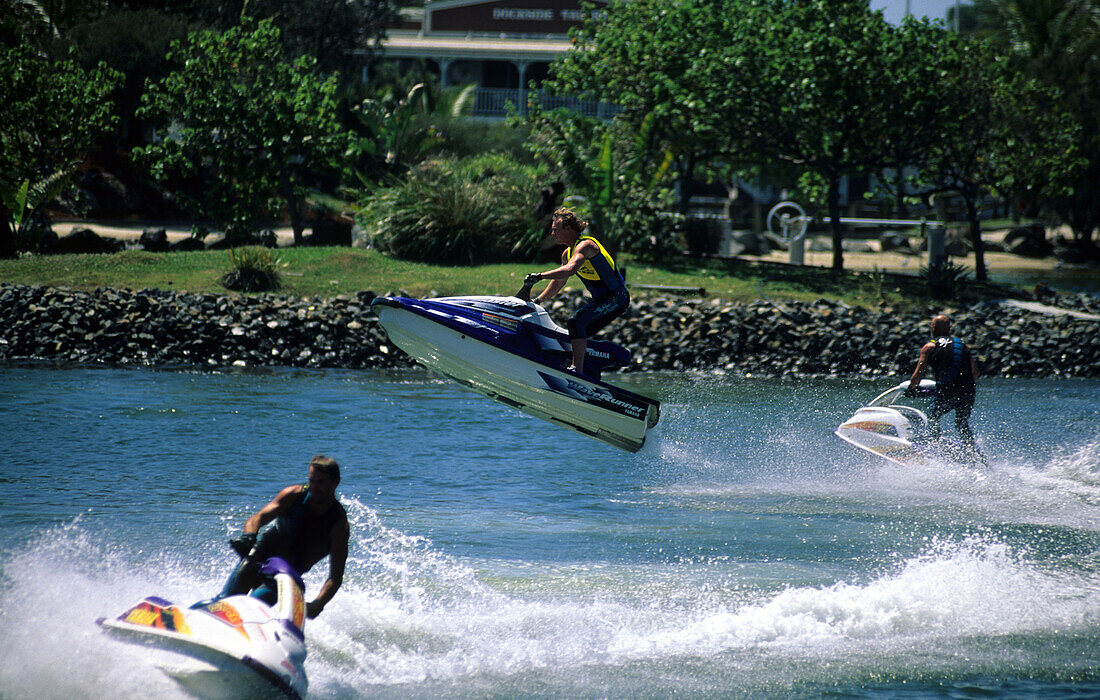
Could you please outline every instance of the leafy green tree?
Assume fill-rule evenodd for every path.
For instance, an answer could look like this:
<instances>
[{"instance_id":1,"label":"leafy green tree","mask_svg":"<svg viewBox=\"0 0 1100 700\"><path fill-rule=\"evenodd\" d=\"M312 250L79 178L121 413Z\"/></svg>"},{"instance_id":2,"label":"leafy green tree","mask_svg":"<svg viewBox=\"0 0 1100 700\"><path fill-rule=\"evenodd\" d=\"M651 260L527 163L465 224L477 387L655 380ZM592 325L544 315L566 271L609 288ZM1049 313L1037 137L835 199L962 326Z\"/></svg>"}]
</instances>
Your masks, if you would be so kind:
<instances>
[{"instance_id":1,"label":"leafy green tree","mask_svg":"<svg viewBox=\"0 0 1100 700\"><path fill-rule=\"evenodd\" d=\"M566 109L544 111L534 104L526 117L533 131L529 146L537 159L546 164L556 177L566 184L566 193L580 196L584 200L577 206L594 227L594 232L606 243L649 259L658 259L668 252L679 247L674 223L660 213L672 200L668 187L674 156L670 147L659 139L656 114L648 115L637 130L627 121L607 122ZM543 232L533 231L537 243Z\"/></svg>"},{"instance_id":2,"label":"leafy green tree","mask_svg":"<svg viewBox=\"0 0 1100 700\"><path fill-rule=\"evenodd\" d=\"M724 45L703 66L715 83L723 76L733 76L731 88L720 93L720 101L711 105L740 140L747 140L750 149L763 159L794 163L822 179L832 229L834 270L843 269L843 230L840 221L840 183L845 176L860 174L881 165L886 159L883 148L892 115L899 109L891 54L898 50L898 34L879 12L870 10L866 0L746 0L721 18L722 30L727 38Z\"/></svg>"},{"instance_id":3,"label":"leafy green tree","mask_svg":"<svg viewBox=\"0 0 1100 700\"><path fill-rule=\"evenodd\" d=\"M1058 93L1030 78L1013 72L999 52L984 43L955 39L941 46L942 54L950 57L942 65L942 81L935 93L942 102L942 134L926 144L927 154L924 176L940 190L960 195L966 205L970 239L976 255L977 280L987 280L979 214L979 202L989 193L1011 194L1035 199L1059 195L1070 190L1081 163L1076 151L1078 127L1069 114L1053 106L1059 103Z\"/></svg>"},{"instance_id":4,"label":"leafy green tree","mask_svg":"<svg viewBox=\"0 0 1100 700\"><path fill-rule=\"evenodd\" d=\"M729 0L660 1L612 0L602 14L593 16L571 35L575 48L552 65L552 79L545 86L558 92L610 101L622 109L615 119L618 129L626 129L645 142L648 156L655 156L649 166L649 181L658 170L672 165L681 184L680 212L687 212L691 181L700 166L705 167L720 155L727 158L744 155L725 125L710 108L715 97L730 90L731 76L697 68L722 45L727 38L716 25L715 18L734 10L736 3ZM632 144L627 151L634 154L638 149ZM666 164L665 155L671 154L672 160Z\"/></svg>"},{"instance_id":5,"label":"leafy green tree","mask_svg":"<svg viewBox=\"0 0 1100 700\"><path fill-rule=\"evenodd\" d=\"M317 59L319 69L324 72L338 71L346 82L358 78L358 69L367 62L376 51L376 47L385 34L385 28L396 16L391 0L248 0L245 15L256 18L272 18L283 32L285 45L292 55L310 55Z\"/></svg>"},{"instance_id":6,"label":"leafy green tree","mask_svg":"<svg viewBox=\"0 0 1100 700\"><path fill-rule=\"evenodd\" d=\"M174 45L172 57L180 67L150 89L143 101L142 116L161 120L165 127L164 137L137 152L150 163L153 175L173 189L193 213L226 228L228 234L240 231L249 233L275 219L284 205L290 217L296 243L301 243L303 226L298 205L303 192L300 175L308 169L325 167L346 151L347 138L335 119L336 78L316 78L314 60L304 56L291 63L284 62L278 29L268 20L255 24L249 22L223 33L204 31L192 34L187 41ZM198 191L180 186L180 182L199 183Z\"/></svg>"},{"instance_id":7,"label":"leafy green tree","mask_svg":"<svg viewBox=\"0 0 1100 700\"><path fill-rule=\"evenodd\" d=\"M883 58L895 84L895 99L880 107L883 111L883 132L881 144L884 157L883 165L891 171L881 179L882 187L893 196L898 218L909 218L905 200L911 195L927 193L907 191L908 176L914 168L920 168L927 164L930 156L929 144L938 140L946 129L955 105L949 103L941 88L946 77L959 69L957 55L944 49L954 36L938 23L924 18L918 20L908 16L892 33L892 42ZM960 96L963 101L962 107L966 106L965 96Z\"/></svg>"},{"instance_id":8,"label":"leafy green tree","mask_svg":"<svg viewBox=\"0 0 1100 700\"><path fill-rule=\"evenodd\" d=\"M279 28L284 47L290 57L311 56L315 58L322 73L338 72L345 85L358 77L358 70L371 59L385 34L385 27L396 17L393 0L194 0L194 2L167 2L206 26L228 30L247 20L269 20Z\"/></svg>"},{"instance_id":9,"label":"leafy green tree","mask_svg":"<svg viewBox=\"0 0 1100 700\"><path fill-rule=\"evenodd\" d=\"M660 129L654 141L674 153L682 184L697 173L696 164L718 157L773 168L773 164L792 164L821 179L833 233L833 268L843 268L839 195L842 178L867 172L909 153L889 153L886 146L919 137L915 115L930 107L917 84L908 92L898 91L899 81L920 77L927 84L921 53L898 59L903 51L927 47L933 28L924 25L903 32L885 22L880 12L871 11L866 0L674 0L669 2L613 0L603 20L591 20L576 36L577 48L553 68L559 89L601 92L623 107L622 119L640 135L645 118L654 114ZM649 165L655 171L662 161L659 157Z\"/></svg>"},{"instance_id":10,"label":"leafy green tree","mask_svg":"<svg viewBox=\"0 0 1100 700\"><path fill-rule=\"evenodd\" d=\"M75 48L75 54L86 68L102 62L123 74L125 80L112 96L119 119L120 140L129 147L137 145L142 141L142 124L135 116L147 83L162 79L170 67L167 56L171 43L186 37L189 28L186 20L179 15L151 9L129 9L109 7L102 15L75 25L65 33L65 40ZM108 150L113 150L115 144L111 143Z\"/></svg>"},{"instance_id":11,"label":"leafy green tree","mask_svg":"<svg viewBox=\"0 0 1100 700\"><path fill-rule=\"evenodd\" d=\"M120 82L119 73L102 66L87 71L71 60L50 61L44 58L28 43L15 47L0 47L0 92L4 97L0 112L0 258L15 255L15 225L28 219L25 215L44 204L47 192L54 193L58 188L58 183L74 170L96 135L111 128L115 122L107 96Z\"/></svg>"},{"instance_id":12,"label":"leafy green tree","mask_svg":"<svg viewBox=\"0 0 1100 700\"><path fill-rule=\"evenodd\" d=\"M438 84L427 82L414 84L405 94L398 91L395 86L382 86L375 97L363 100L355 109L357 135L352 143L350 154L356 156L358 164L373 178L388 175L400 176L428 156L441 150L447 143L446 123L471 113L476 85L440 90Z\"/></svg>"},{"instance_id":13,"label":"leafy green tree","mask_svg":"<svg viewBox=\"0 0 1100 700\"><path fill-rule=\"evenodd\" d=\"M1083 160L1069 189L1047 200L1058 214L1072 228L1076 241L1085 246L1092 246L1094 233L1100 225L1100 3L1095 0L980 0L977 5L984 30L1019 71L1057 89L1060 95L1058 105L1073 116L1079 127L1076 149Z\"/></svg>"}]
</instances>

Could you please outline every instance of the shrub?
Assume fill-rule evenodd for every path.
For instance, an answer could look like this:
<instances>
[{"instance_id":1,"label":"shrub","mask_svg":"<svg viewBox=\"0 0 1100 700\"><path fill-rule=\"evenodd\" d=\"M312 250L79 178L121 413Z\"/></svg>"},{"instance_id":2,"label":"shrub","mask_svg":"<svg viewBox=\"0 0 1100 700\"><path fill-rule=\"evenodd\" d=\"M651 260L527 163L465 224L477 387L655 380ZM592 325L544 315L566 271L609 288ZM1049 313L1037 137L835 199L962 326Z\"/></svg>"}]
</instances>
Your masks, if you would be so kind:
<instances>
[{"instance_id":1,"label":"shrub","mask_svg":"<svg viewBox=\"0 0 1100 700\"><path fill-rule=\"evenodd\" d=\"M931 296L936 299L964 298L969 278L969 268L957 264L947 258L939 267L930 267L922 266L920 270L921 275L927 279Z\"/></svg>"},{"instance_id":2,"label":"shrub","mask_svg":"<svg viewBox=\"0 0 1100 700\"><path fill-rule=\"evenodd\" d=\"M426 161L409 172L407 180L391 187L376 190L368 196L360 216L360 225L369 232L373 245L381 251L403 259L451 265L485 263L534 258L541 235L537 230L533 212L538 196L537 174L533 167L520 165L502 154L487 154L480 157L462 160L448 159Z\"/></svg>"},{"instance_id":3,"label":"shrub","mask_svg":"<svg viewBox=\"0 0 1100 700\"><path fill-rule=\"evenodd\" d=\"M230 248L229 257L233 268L224 274L221 279L223 286L233 291L256 292L272 291L279 288L281 284L279 270L284 265L273 250L257 247Z\"/></svg>"}]
</instances>

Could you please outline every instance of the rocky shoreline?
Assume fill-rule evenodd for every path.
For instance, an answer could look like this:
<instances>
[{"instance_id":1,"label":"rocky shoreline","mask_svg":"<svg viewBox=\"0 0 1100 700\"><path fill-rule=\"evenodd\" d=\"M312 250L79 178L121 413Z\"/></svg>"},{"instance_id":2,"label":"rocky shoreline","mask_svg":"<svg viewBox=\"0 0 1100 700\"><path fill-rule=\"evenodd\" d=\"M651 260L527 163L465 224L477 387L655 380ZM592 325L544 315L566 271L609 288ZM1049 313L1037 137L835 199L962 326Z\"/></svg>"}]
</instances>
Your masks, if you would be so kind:
<instances>
[{"instance_id":1,"label":"rocky shoreline","mask_svg":"<svg viewBox=\"0 0 1100 700\"><path fill-rule=\"evenodd\" d=\"M229 296L153 290L81 290L0 283L0 360L107 365L237 367L269 366L363 368L406 367L414 363L388 340L368 306L376 294L365 290L354 297ZM912 370L917 350L926 339L929 317L945 309L933 308L903 313L888 308L866 309L830 301L730 303L719 300L653 296L635 299L629 312L601 334L626 346L635 356L630 371L685 370L720 370L750 376L869 376L904 375ZM1039 313L990 302L950 310L957 334L973 347L985 374L1008 377L1100 377L1100 320ZM1096 314L1100 305L1093 296L1059 296L1056 306ZM561 324L582 300L578 292L554 302L549 311Z\"/></svg>"}]
</instances>

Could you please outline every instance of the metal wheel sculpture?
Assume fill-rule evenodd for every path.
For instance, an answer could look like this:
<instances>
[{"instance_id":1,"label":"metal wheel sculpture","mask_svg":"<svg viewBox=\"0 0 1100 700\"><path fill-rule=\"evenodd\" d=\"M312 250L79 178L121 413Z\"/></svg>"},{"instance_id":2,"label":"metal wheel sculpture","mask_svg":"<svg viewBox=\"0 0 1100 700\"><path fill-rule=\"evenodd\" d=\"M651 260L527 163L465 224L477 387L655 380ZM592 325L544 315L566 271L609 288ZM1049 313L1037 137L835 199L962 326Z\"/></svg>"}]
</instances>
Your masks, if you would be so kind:
<instances>
[{"instance_id":1,"label":"metal wheel sculpture","mask_svg":"<svg viewBox=\"0 0 1100 700\"><path fill-rule=\"evenodd\" d=\"M768 231L782 240L786 242L797 240L804 236L812 218L807 216L803 208L793 201L785 201L777 204L769 211L766 221Z\"/></svg>"}]
</instances>

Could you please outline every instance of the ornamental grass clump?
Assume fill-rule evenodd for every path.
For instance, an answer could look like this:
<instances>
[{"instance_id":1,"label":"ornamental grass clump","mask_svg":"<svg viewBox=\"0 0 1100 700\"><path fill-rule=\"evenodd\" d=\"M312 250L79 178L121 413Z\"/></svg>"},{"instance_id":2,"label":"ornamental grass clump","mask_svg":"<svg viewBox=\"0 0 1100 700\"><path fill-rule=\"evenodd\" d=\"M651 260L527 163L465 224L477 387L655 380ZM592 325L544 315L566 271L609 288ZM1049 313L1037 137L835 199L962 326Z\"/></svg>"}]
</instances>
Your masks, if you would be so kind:
<instances>
[{"instance_id":1,"label":"ornamental grass clump","mask_svg":"<svg viewBox=\"0 0 1100 700\"><path fill-rule=\"evenodd\" d=\"M448 265L468 265L532 258L534 250L516 250L516 242L530 240L535 221L531 213L537 197L537 180L513 162L501 158L474 164L448 159L426 162L411 171L406 182L371 193L361 217L361 224L370 232L372 245L380 251L402 259Z\"/></svg>"},{"instance_id":2,"label":"ornamental grass clump","mask_svg":"<svg viewBox=\"0 0 1100 700\"><path fill-rule=\"evenodd\" d=\"M279 269L286 266L272 250L260 247L243 247L229 250L229 257L233 268L222 275L221 280L224 287L233 291L252 292L272 291L278 289L281 284Z\"/></svg>"}]
</instances>

